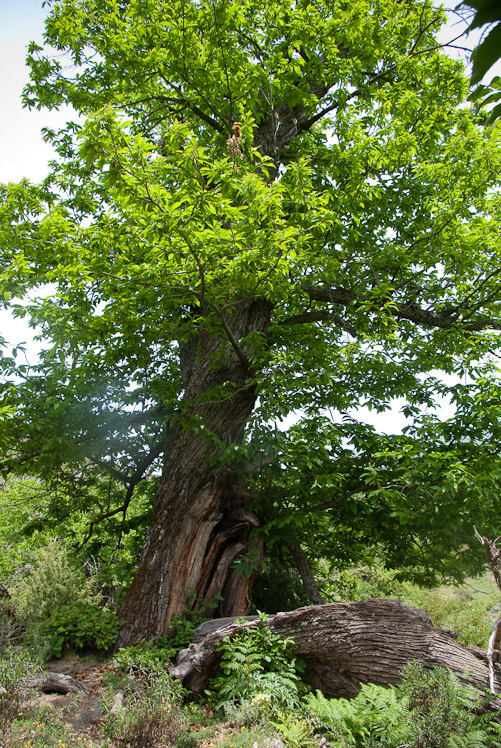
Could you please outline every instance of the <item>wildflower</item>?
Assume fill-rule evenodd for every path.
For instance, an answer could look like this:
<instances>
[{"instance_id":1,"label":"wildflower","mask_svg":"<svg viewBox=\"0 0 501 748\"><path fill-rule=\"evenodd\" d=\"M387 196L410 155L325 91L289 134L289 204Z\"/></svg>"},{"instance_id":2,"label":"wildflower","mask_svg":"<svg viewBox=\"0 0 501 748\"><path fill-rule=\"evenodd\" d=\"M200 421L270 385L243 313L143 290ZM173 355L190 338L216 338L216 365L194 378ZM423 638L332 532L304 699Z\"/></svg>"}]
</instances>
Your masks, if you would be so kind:
<instances>
[{"instance_id":1,"label":"wildflower","mask_svg":"<svg viewBox=\"0 0 501 748\"><path fill-rule=\"evenodd\" d=\"M257 694L253 697L252 702L255 706L263 706L267 704L271 701L271 698L269 694L268 694L261 693Z\"/></svg>"}]
</instances>

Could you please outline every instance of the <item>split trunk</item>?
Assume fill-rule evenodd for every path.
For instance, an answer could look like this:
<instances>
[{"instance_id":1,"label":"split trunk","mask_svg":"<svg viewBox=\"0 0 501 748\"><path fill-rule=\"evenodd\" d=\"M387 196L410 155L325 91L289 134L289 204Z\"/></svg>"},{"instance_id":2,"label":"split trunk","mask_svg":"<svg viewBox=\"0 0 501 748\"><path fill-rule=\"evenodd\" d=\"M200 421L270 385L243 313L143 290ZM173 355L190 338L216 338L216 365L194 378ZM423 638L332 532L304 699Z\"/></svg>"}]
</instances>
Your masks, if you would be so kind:
<instances>
[{"instance_id":1,"label":"split trunk","mask_svg":"<svg viewBox=\"0 0 501 748\"><path fill-rule=\"evenodd\" d=\"M261 554L261 542L250 533L258 521L246 508L245 484L236 469L221 465L221 453L229 446L242 443L245 426L255 404L256 390L244 339L252 333L263 333L267 330L271 306L265 302L256 300L235 305L222 321L228 340L223 342L205 327L180 347L181 370L185 389L178 419L171 427L167 440L163 472L153 513L143 549L139 567L119 613L125 624L120 635L119 646L128 645L167 634L170 620L198 602L218 606L211 615L240 616L248 612L252 579L238 573L233 564L237 556L251 552Z\"/></svg>"}]
</instances>

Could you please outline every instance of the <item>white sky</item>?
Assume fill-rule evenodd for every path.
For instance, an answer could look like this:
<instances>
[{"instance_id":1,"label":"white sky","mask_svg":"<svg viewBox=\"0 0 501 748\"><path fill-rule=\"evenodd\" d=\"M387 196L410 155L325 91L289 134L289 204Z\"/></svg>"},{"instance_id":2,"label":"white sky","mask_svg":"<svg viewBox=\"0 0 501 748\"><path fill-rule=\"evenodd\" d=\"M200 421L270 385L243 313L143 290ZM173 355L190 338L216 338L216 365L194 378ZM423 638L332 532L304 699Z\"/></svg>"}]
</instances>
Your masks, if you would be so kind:
<instances>
[{"instance_id":1,"label":"white sky","mask_svg":"<svg viewBox=\"0 0 501 748\"><path fill-rule=\"evenodd\" d=\"M21 92L28 79L28 69L25 62L29 41L41 42L45 18L49 11L49 7L42 8L42 0L0 0L0 99L1 105L0 128L0 182L16 182L25 177L37 183L47 174L47 164L53 155L51 147L42 140L41 127L57 128L73 117L70 109L54 112L23 109L21 101ZM0 335L13 345L32 340L32 333L23 320L13 320L7 312L0 310ZM386 431L400 431L406 421L398 411L401 404L396 403L393 412L383 415L369 414L368 420ZM32 358L37 354L32 342L29 347ZM447 5L453 8L457 3L453 0L448 0ZM451 30L451 36L456 34Z\"/></svg>"}]
</instances>

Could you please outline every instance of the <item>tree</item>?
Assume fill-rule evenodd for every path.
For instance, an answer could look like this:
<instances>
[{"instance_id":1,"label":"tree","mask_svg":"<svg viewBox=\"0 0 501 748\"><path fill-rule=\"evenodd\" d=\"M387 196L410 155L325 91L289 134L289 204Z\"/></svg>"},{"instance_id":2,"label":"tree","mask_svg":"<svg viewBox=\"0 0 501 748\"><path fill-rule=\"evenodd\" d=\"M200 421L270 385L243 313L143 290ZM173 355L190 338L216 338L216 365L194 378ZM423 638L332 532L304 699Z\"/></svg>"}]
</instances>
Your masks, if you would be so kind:
<instances>
[{"instance_id":1,"label":"tree","mask_svg":"<svg viewBox=\"0 0 501 748\"><path fill-rule=\"evenodd\" d=\"M343 565L376 544L390 563L426 579L482 564L471 526L499 525L499 388L494 365L500 319L498 144L477 126L464 100L468 87L459 63L446 57L434 38L444 16L430 2L307 0L196 0L60 0L47 18L45 46L30 45L31 83L25 91L26 105L53 108L69 102L83 118L59 133L46 131L59 156L43 185L9 185L2 190L3 297L18 315L28 314L47 345L39 363L31 368L6 354L3 359L6 451L2 470L38 474L54 489L52 514L77 512L88 519L85 541L92 543L107 520L118 539L148 520L139 566L121 608L123 643L160 635L192 599L219 600L218 615L240 615L248 609L252 580L267 545L307 558L320 553ZM406 397L407 434L386 437L346 413L361 404L383 412L395 397ZM432 409L441 396L454 402L456 417L442 422ZM447 385L436 371L455 376ZM295 424L285 431L288 415L295 414Z\"/></svg>"}]
</instances>

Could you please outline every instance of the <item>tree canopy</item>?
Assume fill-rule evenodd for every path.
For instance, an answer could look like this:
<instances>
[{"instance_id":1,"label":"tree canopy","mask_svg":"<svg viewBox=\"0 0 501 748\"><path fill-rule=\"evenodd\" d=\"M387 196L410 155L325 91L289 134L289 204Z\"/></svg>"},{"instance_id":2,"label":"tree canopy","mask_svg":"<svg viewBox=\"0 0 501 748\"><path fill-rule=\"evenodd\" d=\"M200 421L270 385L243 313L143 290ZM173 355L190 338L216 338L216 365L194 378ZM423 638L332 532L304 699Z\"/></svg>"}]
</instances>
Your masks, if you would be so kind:
<instances>
[{"instance_id":1,"label":"tree canopy","mask_svg":"<svg viewBox=\"0 0 501 748\"><path fill-rule=\"evenodd\" d=\"M118 539L150 522L142 557L142 580L169 523L183 536L182 522L207 521L190 546L190 565L202 568L201 579L187 579L164 595L167 601L193 587L201 595L215 589L194 546L207 539L237 493L256 518L250 536L272 548L296 542L311 560L320 555L342 566L377 546L389 563L425 579L480 567L481 551L472 543L474 523L499 531L499 421L501 389L496 370L501 293L499 176L501 157L497 136L480 128L466 100L469 86L460 63L448 57L435 37L445 18L428 0L168 0L63 0L51 3L43 43L30 45L31 82L23 94L26 106L54 108L69 103L81 117L60 132L45 132L58 153L43 184L16 183L1 188L2 299L19 316L28 315L45 345L39 362L27 365L20 350L2 356L2 471L39 475L54 489L47 510L57 520L77 514L88 521L77 541L98 542L106 522ZM353 411L361 405L382 412L402 397L409 427L400 435L379 434ZM253 567L263 551L245 540L233 547L232 568ZM209 522L202 499L209 487L224 499ZM223 559L221 535L201 556ZM243 520L234 514L220 529L226 539ZM434 407L445 399L456 414L441 420ZM222 480L229 472L236 477L231 492Z\"/></svg>"}]
</instances>

